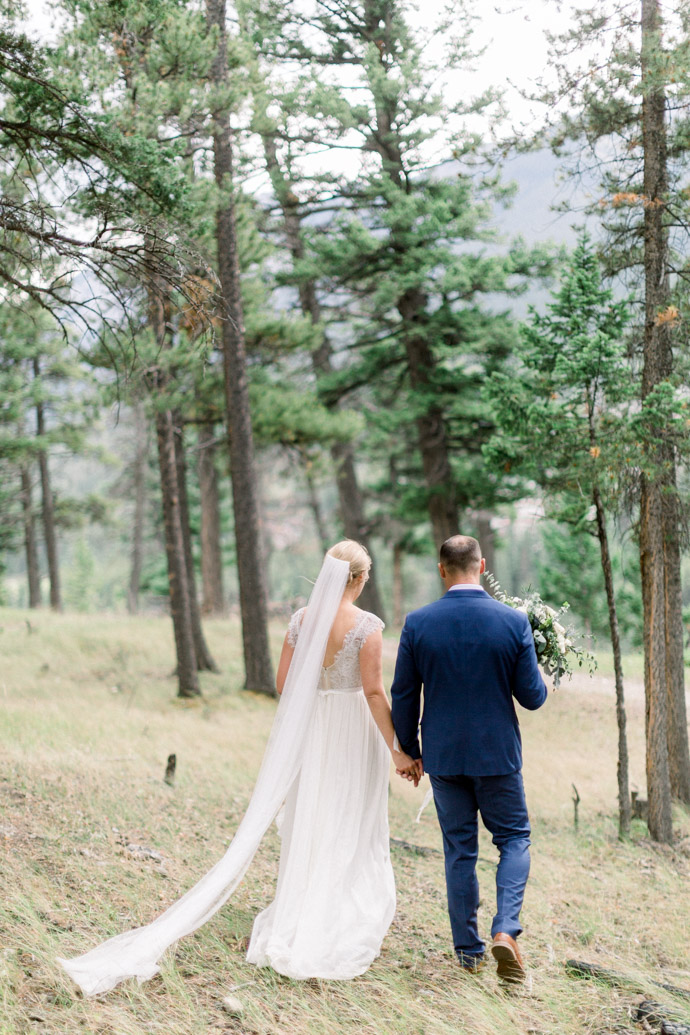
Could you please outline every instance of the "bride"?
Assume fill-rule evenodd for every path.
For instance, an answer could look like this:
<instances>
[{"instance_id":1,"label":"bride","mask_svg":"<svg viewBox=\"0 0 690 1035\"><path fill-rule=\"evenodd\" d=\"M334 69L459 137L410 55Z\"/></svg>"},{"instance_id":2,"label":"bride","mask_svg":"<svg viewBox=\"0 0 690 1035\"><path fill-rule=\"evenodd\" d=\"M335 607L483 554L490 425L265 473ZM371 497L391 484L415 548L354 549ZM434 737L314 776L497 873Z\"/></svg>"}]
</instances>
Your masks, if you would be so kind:
<instances>
[{"instance_id":1,"label":"bride","mask_svg":"<svg viewBox=\"0 0 690 1035\"><path fill-rule=\"evenodd\" d=\"M143 981L155 974L164 951L181 937L199 928L225 903L243 877L269 824L279 815L281 850L276 898L255 920L246 959L294 978L350 979L364 972L378 954L395 909L395 888L389 853L387 797L390 750L397 771L417 783L422 765L399 750L382 681L382 620L354 606L370 573L371 559L362 545L347 539L329 549L308 604L291 617L276 677L281 699L252 798L225 856L189 891L149 925L115 936L79 958L59 961L87 996L103 992L131 976Z\"/></svg>"}]
</instances>

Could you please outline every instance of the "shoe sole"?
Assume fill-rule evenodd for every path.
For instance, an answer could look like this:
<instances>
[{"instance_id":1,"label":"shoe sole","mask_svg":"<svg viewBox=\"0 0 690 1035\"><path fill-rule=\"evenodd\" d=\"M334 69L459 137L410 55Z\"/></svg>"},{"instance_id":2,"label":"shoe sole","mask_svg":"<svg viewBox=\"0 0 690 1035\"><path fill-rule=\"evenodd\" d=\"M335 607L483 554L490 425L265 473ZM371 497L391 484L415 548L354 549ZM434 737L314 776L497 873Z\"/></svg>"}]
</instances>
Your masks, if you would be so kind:
<instances>
[{"instance_id":1,"label":"shoe sole","mask_svg":"<svg viewBox=\"0 0 690 1035\"><path fill-rule=\"evenodd\" d=\"M517 959L515 952L509 944L499 943L491 947L491 953L497 963L497 974L499 979L511 983L524 983L526 979L526 973L524 969Z\"/></svg>"}]
</instances>

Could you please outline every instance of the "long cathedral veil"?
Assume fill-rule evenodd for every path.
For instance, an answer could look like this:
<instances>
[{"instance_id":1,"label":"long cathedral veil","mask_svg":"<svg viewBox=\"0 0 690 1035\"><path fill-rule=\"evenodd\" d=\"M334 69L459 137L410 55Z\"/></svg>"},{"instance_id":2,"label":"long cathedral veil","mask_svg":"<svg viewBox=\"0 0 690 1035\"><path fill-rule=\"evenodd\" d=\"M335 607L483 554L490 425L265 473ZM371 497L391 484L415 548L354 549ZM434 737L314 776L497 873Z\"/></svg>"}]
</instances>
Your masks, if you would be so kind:
<instances>
[{"instance_id":1,"label":"long cathedral veil","mask_svg":"<svg viewBox=\"0 0 690 1035\"><path fill-rule=\"evenodd\" d=\"M326 555L306 609L297 643L254 790L246 812L225 854L198 883L150 924L113 937L79 958L58 960L86 995L94 995L108 990L127 978L135 977L142 982L157 973L159 959L170 945L202 926L227 900L241 881L266 831L275 817L300 769L306 734L316 699L318 682L330 631L349 576L349 563Z\"/></svg>"}]
</instances>

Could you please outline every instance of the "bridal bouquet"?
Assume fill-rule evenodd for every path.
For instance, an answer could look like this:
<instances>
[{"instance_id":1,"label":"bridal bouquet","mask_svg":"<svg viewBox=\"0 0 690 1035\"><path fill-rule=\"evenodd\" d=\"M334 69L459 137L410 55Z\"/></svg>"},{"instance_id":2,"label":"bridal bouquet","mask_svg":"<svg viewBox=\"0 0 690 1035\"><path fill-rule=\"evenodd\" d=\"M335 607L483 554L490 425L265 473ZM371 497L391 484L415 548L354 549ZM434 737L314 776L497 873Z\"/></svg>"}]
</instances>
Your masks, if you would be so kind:
<instances>
[{"instance_id":1,"label":"bridal bouquet","mask_svg":"<svg viewBox=\"0 0 690 1035\"><path fill-rule=\"evenodd\" d=\"M565 603L556 611L543 601L538 592L534 591L524 598L507 595L493 576L487 572L485 576L497 600L526 614L531 626L538 660L548 675L553 675L555 687L560 685L561 677L566 674L572 675L574 660L581 667L586 664L591 673L597 665L593 654L575 643L572 632L559 622L559 618L569 610L569 603Z\"/></svg>"}]
</instances>

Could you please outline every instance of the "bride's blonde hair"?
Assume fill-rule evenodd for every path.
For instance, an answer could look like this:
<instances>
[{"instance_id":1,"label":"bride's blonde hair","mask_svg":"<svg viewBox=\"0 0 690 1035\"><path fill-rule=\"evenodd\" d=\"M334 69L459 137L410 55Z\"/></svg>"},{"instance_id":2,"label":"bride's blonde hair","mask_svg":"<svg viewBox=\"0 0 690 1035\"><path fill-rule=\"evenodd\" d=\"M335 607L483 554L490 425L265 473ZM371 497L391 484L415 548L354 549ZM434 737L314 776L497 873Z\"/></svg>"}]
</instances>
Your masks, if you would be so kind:
<instances>
[{"instance_id":1,"label":"bride's blonde hair","mask_svg":"<svg viewBox=\"0 0 690 1035\"><path fill-rule=\"evenodd\" d=\"M347 561L350 566L350 572L348 582L351 583L363 574L367 580L372 561L367 549L355 540L345 539L332 546L327 553L337 559Z\"/></svg>"}]
</instances>

